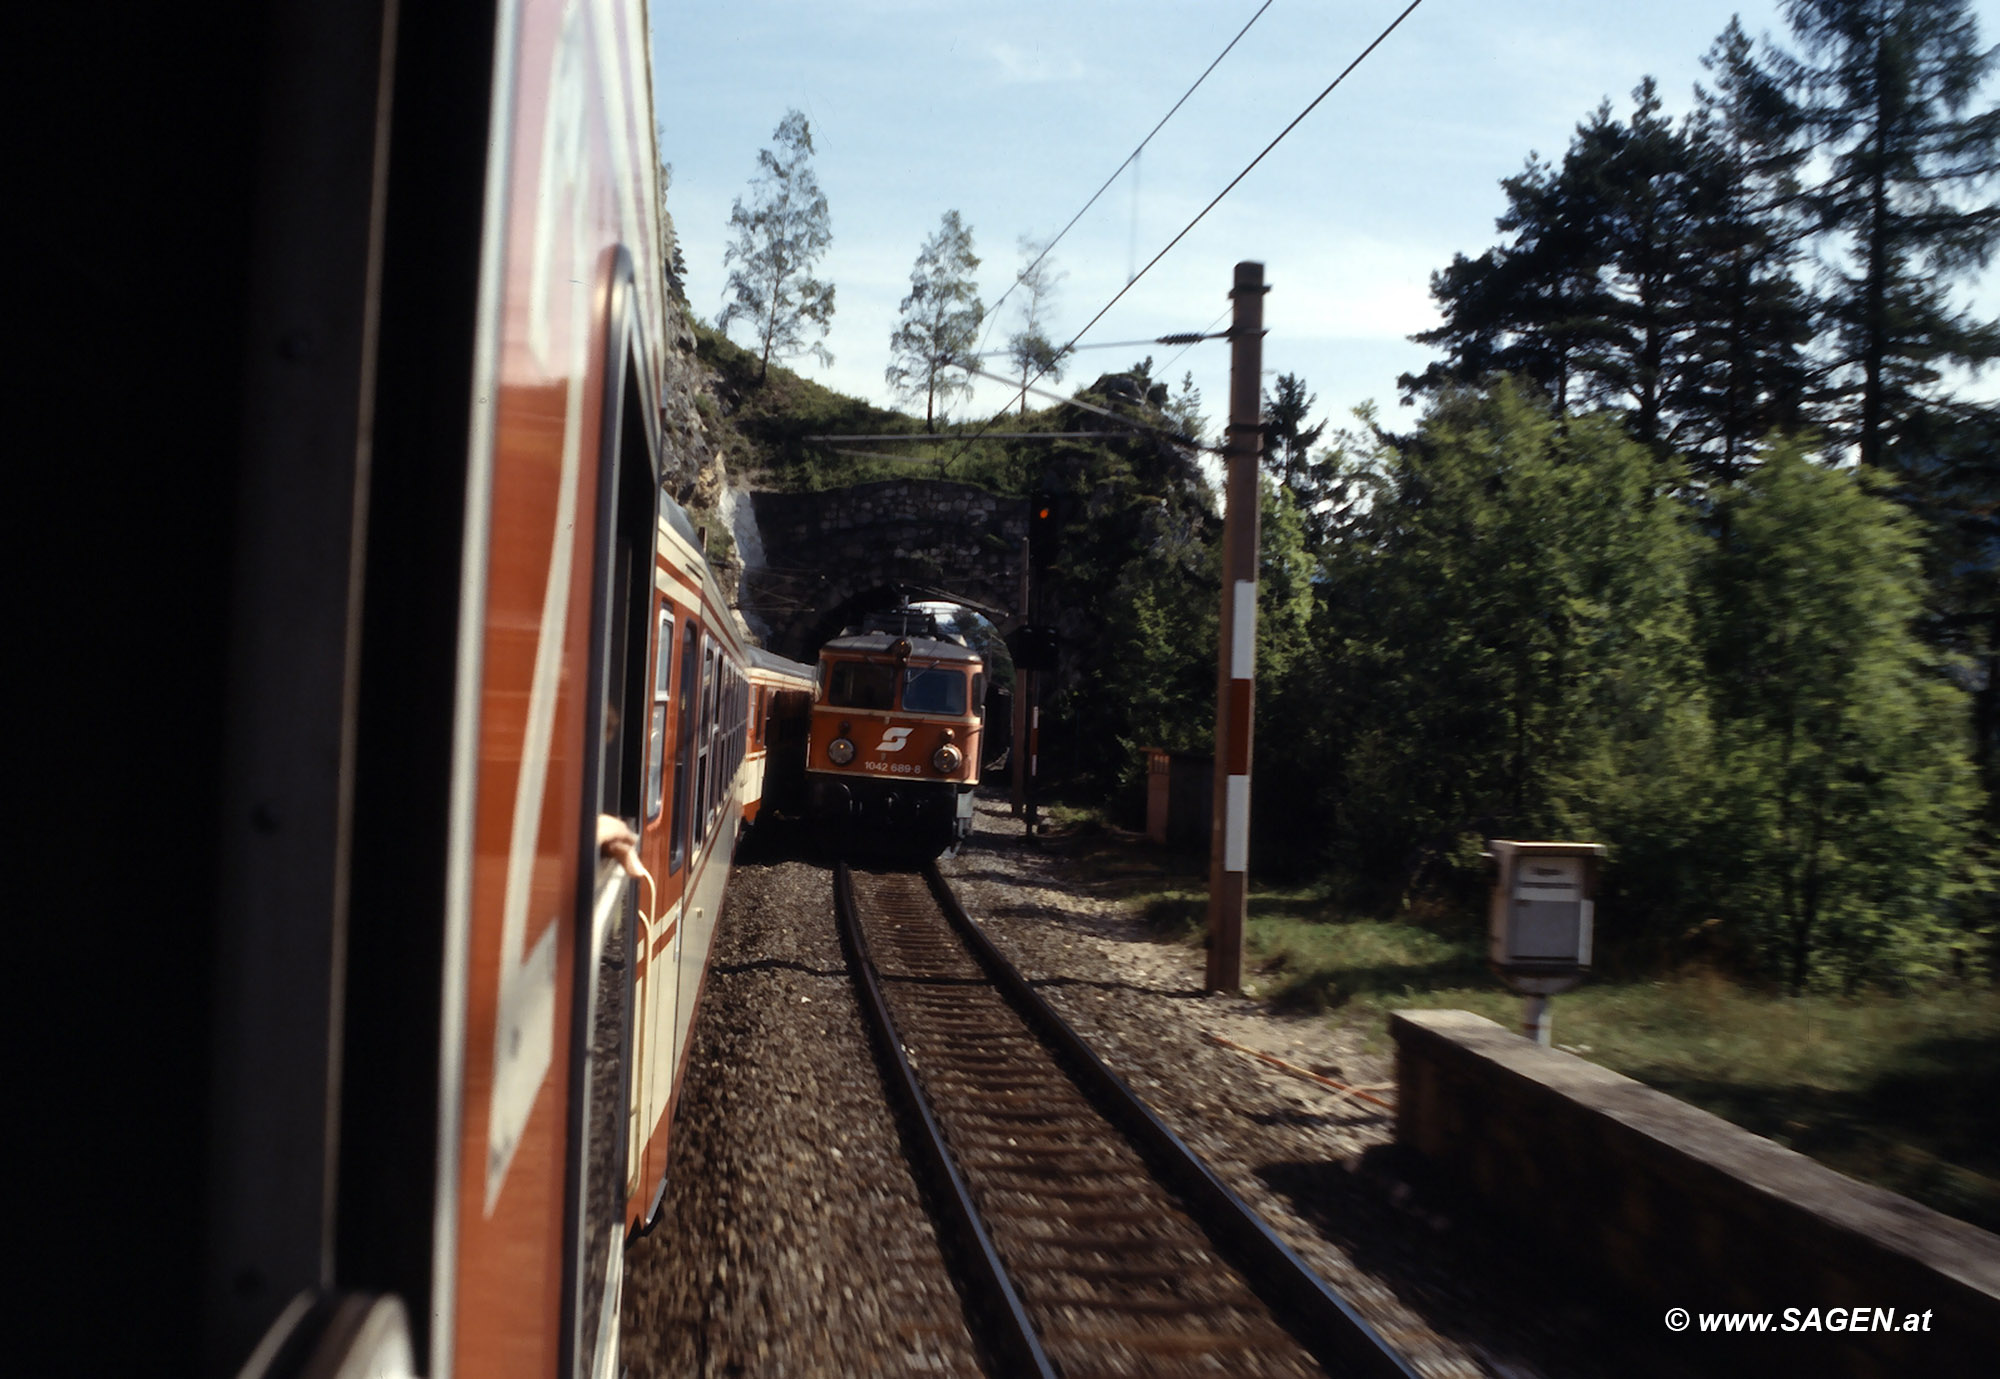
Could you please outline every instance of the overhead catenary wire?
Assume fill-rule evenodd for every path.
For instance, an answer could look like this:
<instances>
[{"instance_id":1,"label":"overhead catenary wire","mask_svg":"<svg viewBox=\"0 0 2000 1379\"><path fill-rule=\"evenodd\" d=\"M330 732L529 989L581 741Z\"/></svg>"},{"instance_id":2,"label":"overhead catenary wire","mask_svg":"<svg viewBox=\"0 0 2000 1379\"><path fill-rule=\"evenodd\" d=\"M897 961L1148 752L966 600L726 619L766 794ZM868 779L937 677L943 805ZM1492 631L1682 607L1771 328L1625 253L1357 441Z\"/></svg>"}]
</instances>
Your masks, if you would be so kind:
<instances>
[{"instance_id":1,"label":"overhead catenary wire","mask_svg":"<svg viewBox=\"0 0 2000 1379\"><path fill-rule=\"evenodd\" d=\"M1412 1L1311 101L1157 253L1087 321L1054 356L1059 359L1078 348L1078 341L1093 327L1162 259L1175 247L1309 115L1421 5L1422 0ZM1044 365L1024 386L1007 379L1010 388L1032 389L1032 384L1048 373L1049 367ZM965 440L947 463L955 462L967 445L981 437L983 429Z\"/></svg>"},{"instance_id":2,"label":"overhead catenary wire","mask_svg":"<svg viewBox=\"0 0 2000 1379\"><path fill-rule=\"evenodd\" d=\"M1379 34L1199 212L1122 288L1063 347L1064 352L1076 348L1076 341L1106 315L1116 303L1194 228L1223 199L1286 137L1383 42L1417 9L1423 0L1411 0L1410 4Z\"/></svg>"},{"instance_id":3,"label":"overhead catenary wire","mask_svg":"<svg viewBox=\"0 0 2000 1379\"><path fill-rule=\"evenodd\" d=\"M1197 332L1177 332L1149 338L1075 345L1073 349L1135 348L1150 345L1178 345L1189 346L1207 339L1226 338L1226 332L1215 332L1211 329ZM953 359L982 359L1004 357L1012 351L984 351L978 353L954 356Z\"/></svg>"},{"instance_id":4,"label":"overhead catenary wire","mask_svg":"<svg viewBox=\"0 0 2000 1379\"><path fill-rule=\"evenodd\" d=\"M1273 0L1265 1L1151 130L1061 230L1044 246L1034 260L1016 276L1015 280L983 314L982 322L995 320L1000 307L1015 288L1031 274L1122 173L1137 160L1147 145L1199 87L1269 7Z\"/></svg>"},{"instance_id":5,"label":"overhead catenary wire","mask_svg":"<svg viewBox=\"0 0 2000 1379\"><path fill-rule=\"evenodd\" d=\"M1204 448L1196 439L1163 427L1158 427L1074 397L1065 397L1055 392L1028 385L1025 390L1064 406L1070 406L1114 420L1132 429L1130 434L1152 434L1182 445L1200 449ZM1022 387L1016 381L969 364L957 363L958 367L985 378L1005 383L1012 388ZM987 432L983 429L966 440L966 444L985 436ZM951 457L955 461L958 452Z\"/></svg>"}]
</instances>

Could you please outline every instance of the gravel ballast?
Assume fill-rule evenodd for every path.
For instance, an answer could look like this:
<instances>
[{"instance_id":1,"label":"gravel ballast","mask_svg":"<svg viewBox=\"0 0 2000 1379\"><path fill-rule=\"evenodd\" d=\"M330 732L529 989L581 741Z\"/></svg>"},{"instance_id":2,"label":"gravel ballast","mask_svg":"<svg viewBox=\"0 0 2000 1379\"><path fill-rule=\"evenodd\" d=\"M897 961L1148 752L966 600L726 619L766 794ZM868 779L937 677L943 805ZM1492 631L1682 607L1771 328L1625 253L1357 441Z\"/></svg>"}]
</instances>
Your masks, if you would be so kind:
<instances>
[{"instance_id":1,"label":"gravel ballast","mask_svg":"<svg viewBox=\"0 0 2000 1379\"><path fill-rule=\"evenodd\" d=\"M1646 1342L1659 1320L1605 1312L1531 1243L1498 1237L1432 1189L1394 1147L1394 1112L1306 1081L1209 1041L1215 1035L1393 1100L1393 1050L1323 1017L1284 1014L1251 997L1204 993L1201 950L1161 938L1107 895L1111 887L1065 855L1060 839L1032 844L999 798L981 799L973 846L941 866L965 907L1013 963L1129 1086L1419 1371L1428 1376L1602 1376L1663 1373Z\"/></svg>"},{"instance_id":2,"label":"gravel ballast","mask_svg":"<svg viewBox=\"0 0 2000 1379\"><path fill-rule=\"evenodd\" d=\"M747 845L731 884L674 1129L662 1223L627 1254L622 1352L632 1378L756 1375L960 1375L980 1372L970 1335L886 1103L833 925L829 873L814 863L754 856Z\"/></svg>"},{"instance_id":3,"label":"gravel ballast","mask_svg":"<svg viewBox=\"0 0 2000 1379\"><path fill-rule=\"evenodd\" d=\"M820 863L745 850L721 925L673 1141L662 1225L627 1255L622 1353L632 1376L979 1374L980 1362L876 1071L833 924L828 871ZM1030 845L1002 801L982 798L973 843L943 867L969 913L1120 1076L1425 1376L1657 1375L1644 1318L1602 1314L1567 1279L1540 1283L1541 1257L1458 1212L1394 1151L1392 1113L1300 1080L1206 1039L1211 1033L1364 1088L1392 1081L1391 1051L1320 1017L1279 1015L1250 997L1202 995L1200 950L1154 936L1059 845Z\"/></svg>"}]
</instances>

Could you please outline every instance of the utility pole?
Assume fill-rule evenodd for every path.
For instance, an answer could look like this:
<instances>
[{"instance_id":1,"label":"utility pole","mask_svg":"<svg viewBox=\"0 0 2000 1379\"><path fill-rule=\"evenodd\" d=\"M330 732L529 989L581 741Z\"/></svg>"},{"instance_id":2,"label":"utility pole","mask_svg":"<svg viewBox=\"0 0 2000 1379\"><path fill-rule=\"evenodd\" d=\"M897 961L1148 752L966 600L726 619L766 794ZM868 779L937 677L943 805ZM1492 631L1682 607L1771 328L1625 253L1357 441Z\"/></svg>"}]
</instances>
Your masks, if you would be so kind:
<instances>
[{"instance_id":1,"label":"utility pole","mask_svg":"<svg viewBox=\"0 0 2000 1379\"><path fill-rule=\"evenodd\" d=\"M1016 663L1011 720L1011 812L1014 817L1022 817L1028 800L1029 704L1032 696L1033 672L1025 670ZM1022 625L1033 624L1030 536L1024 531L1022 544L1018 604Z\"/></svg>"},{"instance_id":2,"label":"utility pole","mask_svg":"<svg viewBox=\"0 0 2000 1379\"><path fill-rule=\"evenodd\" d=\"M1241 261L1234 269L1230 404L1225 451L1226 499L1218 668L1206 990L1235 992L1241 990L1247 893L1259 530L1259 461L1262 448L1261 371L1264 265Z\"/></svg>"}]
</instances>

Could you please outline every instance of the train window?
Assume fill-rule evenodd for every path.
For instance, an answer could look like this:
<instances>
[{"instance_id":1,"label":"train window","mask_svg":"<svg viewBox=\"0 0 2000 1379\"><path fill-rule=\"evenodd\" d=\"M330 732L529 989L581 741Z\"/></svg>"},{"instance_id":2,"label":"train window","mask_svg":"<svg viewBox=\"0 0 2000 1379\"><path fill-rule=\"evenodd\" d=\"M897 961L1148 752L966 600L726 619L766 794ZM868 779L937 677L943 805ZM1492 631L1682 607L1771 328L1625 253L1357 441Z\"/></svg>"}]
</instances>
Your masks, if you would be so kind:
<instances>
[{"instance_id":1,"label":"train window","mask_svg":"<svg viewBox=\"0 0 2000 1379\"><path fill-rule=\"evenodd\" d=\"M972 682L972 692L973 710L982 720L985 714L986 702L985 677L982 672L978 672L973 675Z\"/></svg>"},{"instance_id":2,"label":"train window","mask_svg":"<svg viewBox=\"0 0 2000 1379\"><path fill-rule=\"evenodd\" d=\"M711 809L711 757L714 709L714 654L712 646L704 644L701 657L702 673L697 744L697 777L695 793L696 807L694 811L694 838L697 843L706 838L708 819Z\"/></svg>"},{"instance_id":3,"label":"train window","mask_svg":"<svg viewBox=\"0 0 2000 1379\"><path fill-rule=\"evenodd\" d=\"M678 871L685 860L689 824L693 813L691 755L695 744L696 716L693 710L698 688L697 675L699 664L699 626L691 617L685 622L680 659L681 665L674 792L674 817L671 828L669 872Z\"/></svg>"},{"instance_id":4,"label":"train window","mask_svg":"<svg viewBox=\"0 0 2000 1379\"><path fill-rule=\"evenodd\" d=\"M910 712L963 715L966 705L966 678L961 670L944 667L907 667L905 673L901 707Z\"/></svg>"},{"instance_id":5,"label":"train window","mask_svg":"<svg viewBox=\"0 0 2000 1379\"><path fill-rule=\"evenodd\" d=\"M831 664L828 680L827 703L832 706L887 710L893 707L894 667L885 664L856 661L838 661Z\"/></svg>"},{"instance_id":6,"label":"train window","mask_svg":"<svg viewBox=\"0 0 2000 1379\"><path fill-rule=\"evenodd\" d=\"M645 807L645 818L650 821L659 817L662 811L667 717L671 687L671 666L673 643L673 618L670 610L662 608L659 618L656 661L647 745L647 777Z\"/></svg>"}]
</instances>

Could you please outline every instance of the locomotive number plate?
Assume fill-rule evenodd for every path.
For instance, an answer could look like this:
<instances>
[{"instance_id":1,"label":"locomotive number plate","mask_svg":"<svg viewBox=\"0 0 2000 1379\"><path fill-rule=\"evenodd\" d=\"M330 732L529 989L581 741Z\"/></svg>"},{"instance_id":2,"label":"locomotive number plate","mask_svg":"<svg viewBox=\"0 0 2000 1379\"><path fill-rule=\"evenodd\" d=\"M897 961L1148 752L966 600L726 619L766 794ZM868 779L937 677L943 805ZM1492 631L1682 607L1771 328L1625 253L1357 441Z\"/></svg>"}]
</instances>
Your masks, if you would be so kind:
<instances>
[{"instance_id":1,"label":"locomotive number plate","mask_svg":"<svg viewBox=\"0 0 2000 1379\"><path fill-rule=\"evenodd\" d=\"M913 775L921 774L921 766L911 763L891 763L875 761L864 762L864 769L873 772L891 774Z\"/></svg>"}]
</instances>

